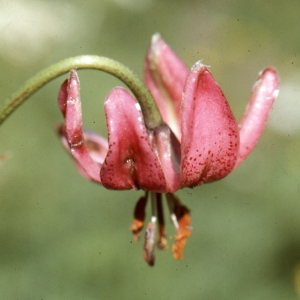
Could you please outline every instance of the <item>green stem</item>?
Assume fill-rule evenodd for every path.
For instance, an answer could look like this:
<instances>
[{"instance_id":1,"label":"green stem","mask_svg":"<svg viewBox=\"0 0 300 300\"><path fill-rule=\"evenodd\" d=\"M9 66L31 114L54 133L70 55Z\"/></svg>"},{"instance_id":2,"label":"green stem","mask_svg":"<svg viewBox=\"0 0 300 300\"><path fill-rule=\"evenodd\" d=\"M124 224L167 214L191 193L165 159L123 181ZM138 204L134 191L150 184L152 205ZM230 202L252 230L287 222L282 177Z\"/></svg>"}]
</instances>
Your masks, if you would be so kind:
<instances>
[{"instance_id":1,"label":"green stem","mask_svg":"<svg viewBox=\"0 0 300 300\"><path fill-rule=\"evenodd\" d=\"M5 101L3 106L0 109L0 124L21 104L35 92L40 88L50 81L63 74L68 72L72 69L95 69L104 71L113 75L118 78L128 86L135 96L141 107L147 129L154 129L163 124L162 119L155 102L152 97L152 96L144 84L132 71L122 64L109 58L89 55L84 55L66 59L55 64L39 72L25 83L21 88Z\"/></svg>"}]
</instances>

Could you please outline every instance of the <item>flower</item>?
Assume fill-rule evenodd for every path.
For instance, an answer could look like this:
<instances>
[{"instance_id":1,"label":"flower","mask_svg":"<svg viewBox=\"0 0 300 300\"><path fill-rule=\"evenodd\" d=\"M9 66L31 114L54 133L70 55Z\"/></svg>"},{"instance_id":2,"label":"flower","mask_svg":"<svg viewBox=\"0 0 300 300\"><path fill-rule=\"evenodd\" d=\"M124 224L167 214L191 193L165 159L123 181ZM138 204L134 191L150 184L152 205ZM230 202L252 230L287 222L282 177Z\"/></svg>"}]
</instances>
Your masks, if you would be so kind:
<instances>
[{"instance_id":1,"label":"flower","mask_svg":"<svg viewBox=\"0 0 300 300\"><path fill-rule=\"evenodd\" d=\"M152 218L146 229L144 248L144 257L150 265L154 265L154 250L156 242L160 249L167 248L162 202L162 194L166 195L171 217L176 229L174 244L172 250L175 258L181 259L183 255L183 248L191 231L189 209L181 203L174 193L180 188L196 186L224 178L246 158L256 145L263 131L269 112L278 93L278 79L275 69L267 68L262 72L254 86L251 97L241 121L237 123L223 93L207 67L200 60L189 70L157 33L153 38L147 53L145 63L145 83L154 98L165 124L151 130L146 127L140 105L128 91L120 87L114 88L107 97L104 104L108 131L108 142L95 134L82 129L82 121L79 80L76 71L72 70L69 79L64 82L59 93L59 106L66 120L58 129L63 143L75 159L79 171L87 178L102 184L106 188L115 190L142 189L146 193L137 202L134 213L134 221L131 227L135 240L139 240L140 234L144 224L146 202L150 197L152 208ZM159 236L156 239L156 224L158 220Z\"/></svg>"}]
</instances>

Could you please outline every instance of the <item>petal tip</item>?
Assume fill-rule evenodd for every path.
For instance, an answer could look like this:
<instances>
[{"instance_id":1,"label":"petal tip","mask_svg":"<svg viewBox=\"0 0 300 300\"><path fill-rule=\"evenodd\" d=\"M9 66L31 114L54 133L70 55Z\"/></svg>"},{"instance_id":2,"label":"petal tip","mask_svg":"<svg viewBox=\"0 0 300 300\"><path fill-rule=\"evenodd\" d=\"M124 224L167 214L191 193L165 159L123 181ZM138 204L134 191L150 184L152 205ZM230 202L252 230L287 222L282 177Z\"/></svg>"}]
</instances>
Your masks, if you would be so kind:
<instances>
[{"instance_id":1,"label":"petal tip","mask_svg":"<svg viewBox=\"0 0 300 300\"><path fill-rule=\"evenodd\" d=\"M206 69L210 67L209 65L206 65L202 63L202 60L199 60L192 66L191 71L195 71L198 72L205 68Z\"/></svg>"},{"instance_id":2,"label":"petal tip","mask_svg":"<svg viewBox=\"0 0 300 300\"><path fill-rule=\"evenodd\" d=\"M68 92L68 100L80 98L80 84L79 77L76 71L77 70L72 69L69 74L68 87L67 86Z\"/></svg>"},{"instance_id":3,"label":"petal tip","mask_svg":"<svg viewBox=\"0 0 300 300\"><path fill-rule=\"evenodd\" d=\"M269 67L267 67L259 73L258 79L255 84L254 87L259 86L263 86L264 88L269 89L270 96L273 98L273 101L278 97L279 93L279 77L275 68Z\"/></svg>"},{"instance_id":4,"label":"petal tip","mask_svg":"<svg viewBox=\"0 0 300 300\"><path fill-rule=\"evenodd\" d=\"M156 43L160 40L161 40L161 36L160 33L156 32L158 33L153 34L151 42L151 44L155 44Z\"/></svg>"},{"instance_id":5,"label":"petal tip","mask_svg":"<svg viewBox=\"0 0 300 300\"><path fill-rule=\"evenodd\" d=\"M161 44L163 40L162 39L160 34L159 33L155 33L152 37L151 42L150 49L149 47L148 57L151 62L156 62L157 59L161 51Z\"/></svg>"},{"instance_id":6,"label":"petal tip","mask_svg":"<svg viewBox=\"0 0 300 300\"><path fill-rule=\"evenodd\" d=\"M259 72L259 78L264 78L271 82L271 81L275 83L274 84L278 85L279 83L279 77L275 68L271 67L268 67Z\"/></svg>"},{"instance_id":7,"label":"petal tip","mask_svg":"<svg viewBox=\"0 0 300 300\"><path fill-rule=\"evenodd\" d=\"M78 82L79 82L79 78L76 70L74 69L72 69L69 74L69 76L70 80L74 79L75 80Z\"/></svg>"}]
</instances>

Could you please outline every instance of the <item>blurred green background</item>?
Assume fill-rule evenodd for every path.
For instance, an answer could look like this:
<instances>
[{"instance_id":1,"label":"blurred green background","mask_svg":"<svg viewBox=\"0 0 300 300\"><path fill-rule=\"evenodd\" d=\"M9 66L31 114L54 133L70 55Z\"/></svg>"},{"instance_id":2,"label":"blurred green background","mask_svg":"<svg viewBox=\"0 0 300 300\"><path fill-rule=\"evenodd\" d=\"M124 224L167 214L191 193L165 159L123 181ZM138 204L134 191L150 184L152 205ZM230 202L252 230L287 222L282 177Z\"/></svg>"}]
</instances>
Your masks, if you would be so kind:
<instances>
[{"instance_id":1,"label":"blurred green background","mask_svg":"<svg viewBox=\"0 0 300 300\"><path fill-rule=\"evenodd\" d=\"M3 100L36 72L63 58L81 54L97 54L111 57L127 65L142 77L144 56L152 34L158 32L182 59L190 66L200 59L209 66L225 94L238 120L245 107L258 72L268 65L276 67L281 77L281 92L261 141L249 158L234 172L222 181L192 189L181 190L177 194L191 210L194 230L187 243L183 261L174 261L170 249L156 252L156 265L151 269L142 259L142 242L135 244L129 230L134 205L142 192L127 191L123 192L109 191L82 178L77 172L69 155L64 151L53 129L62 119L56 100L59 87L66 75L50 83L19 108L0 128L0 154L6 154L12 157L0 163L0 299L7 299L229 299L298 299L300 280L300 83L299 53L300 1L237 1L156 0L58 1L17 0L13 1L0 1L0 87ZM102 72L80 70L84 125L106 136L103 101L108 92L121 82ZM174 235L173 227L169 223L167 235Z\"/></svg>"}]
</instances>

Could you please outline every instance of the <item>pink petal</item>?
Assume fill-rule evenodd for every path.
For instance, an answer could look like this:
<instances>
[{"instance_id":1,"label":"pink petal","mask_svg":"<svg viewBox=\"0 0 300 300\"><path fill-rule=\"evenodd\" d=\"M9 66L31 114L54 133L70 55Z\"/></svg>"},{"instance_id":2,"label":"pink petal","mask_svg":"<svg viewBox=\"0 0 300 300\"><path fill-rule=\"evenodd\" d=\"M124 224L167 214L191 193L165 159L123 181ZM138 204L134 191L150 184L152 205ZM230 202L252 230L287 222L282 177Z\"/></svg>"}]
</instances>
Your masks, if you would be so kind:
<instances>
[{"instance_id":1,"label":"pink petal","mask_svg":"<svg viewBox=\"0 0 300 300\"><path fill-rule=\"evenodd\" d=\"M198 62L194 66L187 80L184 92L182 107L182 133L181 152L182 156L181 167L181 173L182 187L187 186L192 187L223 178L231 171L235 163L239 145L239 141L237 125L228 103L223 93L206 66Z\"/></svg>"},{"instance_id":2,"label":"pink petal","mask_svg":"<svg viewBox=\"0 0 300 300\"><path fill-rule=\"evenodd\" d=\"M252 93L250 100L239 124L240 134L240 147L236 163L235 168L249 155L256 145L265 127L268 116L273 104L275 100L278 95L279 89L278 91L279 79L275 70L271 68L267 68L262 72L260 73L258 79L255 84Z\"/></svg>"},{"instance_id":3,"label":"pink petal","mask_svg":"<svg viewBox=\"0 0 300 300\"><path fill-rule=\"evenodd\" d=\"M66 111L66 103L68 95L68 79L66 79L61 86L58 97L58 101L59 107L64 117L65 117Z\"/></svg>"},{"instance_id":4,"label":"pink petal","mask_svg":"<svg viewBox=\"0 0 300 300\"><path fill-rule=\"evenodd\" d=\"M169 193L173 193L177 191L180 187L180 145L172 132L168 126L164 125L155 130L154 139L162 169L165 176L166 184L166 189Z\"/></svg>"},{"instance_id":5,"label":"pink petal","mask_svg":"<svg viewBox=\"0 0 300 300\"><path fill-rule=\"evenodd\" d=\"M101 166L106 156L108 149L108 145L107 140L90 131L83 129L83 136L85 144L92 159L95 162ZM60 135L61 141L66 150L73 156L72 152L71 151L70 146L66 138L66 135L64 129L64 125L61 125L56 128L57 133ZM83 176L88 179L91 179L89 174L83 168L80 163L75 160L77 169L81 174ZM99 180L100 178L100 174L99 174L98 178Z\"/></svg>"},{"instance_id":6,"label":"pink petal","mask_svg":"<svg viewBox=\"0 0 300 300\"><path fill-rule=\"evenodd\" d=\"M59 93L59 106L65 118L64 128L61 130L62 140L65 145L67 140L68 147L72 155L75 159L78 165L80 172L86 177L97 182L100 182L100 165L95 161L94 161L89 152L82 130L82 117L80 96L79 92L80 88L79 80L76 71L72 70L70 73L70 77L68 83L64 82ZM99 147L98 152L102 152L107 150L107 145L104 141L100 143L98 139L97 142Z\"/></svg>"},{"instance_id":7,"label":"pink petal","mask_svg":"<svg viewBox=\"0 0 300 300\"><path fill-rule=\"evenodd\" d=\"M146 129L140 107L136 100L124 89L119 87L112 90L105 102L105 108L108 131L109 148L107 156L101 169L101 182L106 188L113 189L143 189L151 191L162 192L166 192L166 183L160 163L150 144L150 140L153 140L153 132Z\"/></svg>"},{"instance_id":8,"label":"pink petal","mask_svg":"<svg viewBox=\"0 0 300 300\"><path fill-rule=\"evenodd\" d=\"M181 135L180 128L180 111L183 88L187 77L189 73L188 69L185 65L176 55L166 43L161 38L159 34L155 34L152 39L152 42L147 53L145 63L145 82L155 100L164 121L172 130L180 142Z\"/></svg>"},{"instance_id":9,"label":"pink petal","mask_svg":"<svg viewBox=\"0 0 300 300\"><path fill-rule=\"evenodd\" d=\"M85 144L85 145L88 150L91 157L93 161L100 165L102 165L107 154L108 148L108 143L106 139L89 130L83 128L83 137Z\"/></svg>"}]
</instances>

